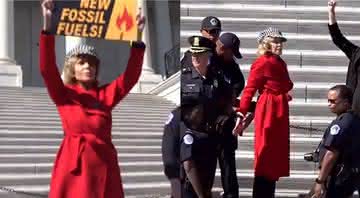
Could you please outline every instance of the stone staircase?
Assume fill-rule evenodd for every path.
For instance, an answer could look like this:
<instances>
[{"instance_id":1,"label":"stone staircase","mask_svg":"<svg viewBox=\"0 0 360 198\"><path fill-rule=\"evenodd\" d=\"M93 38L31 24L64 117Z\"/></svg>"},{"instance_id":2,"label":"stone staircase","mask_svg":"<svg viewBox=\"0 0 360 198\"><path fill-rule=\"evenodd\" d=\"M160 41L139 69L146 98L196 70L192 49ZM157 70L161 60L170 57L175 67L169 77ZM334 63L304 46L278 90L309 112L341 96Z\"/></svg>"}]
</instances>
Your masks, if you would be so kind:
<instances>
[{"instance_id":1,"label":"stone staircase","mask_svg":"<svg viewBox=\"0 0 360 198\"><path fill-rule=\"evenodd\" d=\"M256 51L257 45L256 40L257 32L271 26L279 28L288 39L282 56L287 63L290 75L295 84L290 110L291 116L291 124L315 128L325 128L335 116L328 111L326 98L327 90L333 85L345 82L348 61L344 54L333 44L328 33L327 25L328 21L327 6L327 1L320 0L206 0L197 1L181 0L181 52L186 51L189 46L187 42L187 37L193 35L199 35L201 20L205 17L210 15L219 17L222 22L224 32L235 32L241 40L241 46L240 50L244 57L239 61L241 69L247 79L251 63L256 57ZM291 149L291 177L283 178L277 183L276 197L296 197L300 194L308 192L317 174L316 164L303 161L303 154L316 148L323 133L308 130L292 128L290 145ZM239 147L236 152L237 170L241 197L251 197L253 177L253 126L249 126L243 137L239 137ZM360 1L352 0L340 0L337 6L337 19L343 33L356 44L360 45L360 21L358 20L360 12ZM213 191L218 194L222 192L219 171L218 169L215 184Z\"/></svg>"},{"instance_id":2,"label":"stone staircase","mask_svg":"<svg viewBox=\"0 0 360 198\"><path fill-rule=\"evenodd\" d=\"M49 189L50 176L54 158L63 136L61 124L55 107L49 98L44 88L6 88L2 87L0 93L0 198L7 198L40 197L46 196ZM126 197L161 197L169 194L170 185L164 175L161 156L161 138L163 131L163 125L167 118L168 114L176 105L160 97L147 94L129 94L113 111L113 128L112 132L113 142L118 152L119 164L121 169ZM38 194L33 196L4 191L2 187Z\"/></svg>"}]
</instances>

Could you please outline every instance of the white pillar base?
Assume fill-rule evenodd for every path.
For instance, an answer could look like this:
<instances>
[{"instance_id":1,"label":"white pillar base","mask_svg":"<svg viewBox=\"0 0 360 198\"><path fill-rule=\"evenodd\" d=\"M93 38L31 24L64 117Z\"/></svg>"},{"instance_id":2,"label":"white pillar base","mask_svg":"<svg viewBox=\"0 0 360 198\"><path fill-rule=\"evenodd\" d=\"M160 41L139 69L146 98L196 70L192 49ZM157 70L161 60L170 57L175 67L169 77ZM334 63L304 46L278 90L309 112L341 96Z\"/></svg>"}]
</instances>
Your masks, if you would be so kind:
<instances>
[{"instance_id":1,"label":"white pillar base","mask_svg":"<svg viewBox=\"0 0 360 198\"><path fill-rule=\"evenodd\" d=\"M142 70L142 72L140 78L138 82L130 92L131 93L147 93L153 88L161 82L163 81L161 75L156 74L150 71Z\"/></svg>"},{"instance_id":2,"label":"white pillar base","mask_svg":"<svg viewBox=\"0 0 360 198\"><path fill-rule=\"evenodd\" d=\"M0 62L0 87L23 87L23 84L22 79L23 81L23 76L22 69L20 65L17 65L11 62L6 63L2 62Z\"/></svg>"}]
</instances>

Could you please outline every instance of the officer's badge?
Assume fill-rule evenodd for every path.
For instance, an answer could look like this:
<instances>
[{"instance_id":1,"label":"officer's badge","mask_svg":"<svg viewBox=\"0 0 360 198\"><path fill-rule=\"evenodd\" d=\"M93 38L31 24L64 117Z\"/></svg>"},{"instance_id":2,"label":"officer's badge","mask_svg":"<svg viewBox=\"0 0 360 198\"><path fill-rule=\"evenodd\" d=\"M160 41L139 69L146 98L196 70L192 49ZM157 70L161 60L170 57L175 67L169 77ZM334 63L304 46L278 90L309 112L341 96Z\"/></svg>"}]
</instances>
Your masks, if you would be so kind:
<instances>
[{"instance_id":1,"label":"officer's badge","mask_svg":"<svg viewBox=\"0 0 360 198\"><path fill-rule=\"evenodd\" d=\"M333 135L337 135L338 134L340 130L340 126L336 124L337 125L333 125L330 129L330 134Z\"/></svg>"},{"instance_id":2,"label":"officer's badge","mask_svg":"<svg viewBox=\"0 0 360 198\"><path fill-rule=\"evenodd\" d=\"M199 37L194 37L193 46L198 47L199 45Z\"/></svg>"},{"instance_id":3,"label":"officer's badge","mask_svg":"<svg viewBox=\"0 0 360 198\"><path fill-rule=\"evenodd\" d=\"M217 88L218 86L218 81L215 79L213 83L214 87Z\"/></svg>"},{"instance_id":4,"label":"officer's badge","mask_svg":"<svg viewBox=\"0 0 360 198\"><path fill-rule=\"evenodd\" d=\"M218 22L215 18L212 18L210 21L211 25L216 26Z\"/></svg>"},{"instance_id":5,"label":"officer's badge","mask_svg":"<svg viewBox=\"0 0 360 198\"><path fill-rule=\"evenodd\" d=\"M167 125L171 122L174 116L171 112L168 116L168 118L166 122L164 123Z\"/></svg>"},{"instance_id":6,"label":"officer's badge","mask_svg":"<svg viewBox=\"0 0 360 198\"><path fill-rule=\"evenodd\" d=\"M184 143L188 145L192 145L194 140L191 134L186 134L183 138Z\"/></svg>"}]
</instances>

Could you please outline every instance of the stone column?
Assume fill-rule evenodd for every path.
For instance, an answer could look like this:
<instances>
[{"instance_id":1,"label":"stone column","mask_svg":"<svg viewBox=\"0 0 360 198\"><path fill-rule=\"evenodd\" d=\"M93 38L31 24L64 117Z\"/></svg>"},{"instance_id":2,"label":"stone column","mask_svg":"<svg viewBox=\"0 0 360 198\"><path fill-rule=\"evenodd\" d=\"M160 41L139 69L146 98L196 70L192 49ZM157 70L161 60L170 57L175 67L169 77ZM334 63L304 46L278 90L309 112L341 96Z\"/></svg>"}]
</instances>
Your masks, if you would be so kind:
<instances>
[{"instance_id":1,"label":"stone column","mask_svg":"<svg viewBox=\"0 0 360 198\"><path fill-rule=\"evenodd\" d=\"M156 20L154 24L155 24L156 31L156 41L157 39L156 48L156 53L152 54L152 57L156 57L157 61L156 60L156 64L158 67L159 71L161 71L164 75L165 73L165 65L164 56L168 51L172 49L173 45L172 39L172 35L171 26L176 24L171 23L170 13L169 2L168 0L163 0L165 1L154 1L154 12L152 17Z\"/></svg>"},{"instance_id":2,"label":"stone column","mask_svg":"<svg viewBox=\"0 0 360 198\"><path fill-rule=\"evenodd\" d=\"M22 80L23 76L21 66L17 65L14 59L14 52L15 54L14 45L14 2L11 0L2 0L0 3L0 42L0 86L22 87L23 85Z\"/></svg>"},{"instance_id":3,"label":"stone column","mask_svg":"<svg viewBox=\"0 0 360 198\"><path fill-rule=\"evenodd\" d=\"M146 17L146 23L142 39L143 41L146 45L146 49L145 53L144 58L141 75L139 81L134 87L131 91L133 93L145 93L147 92L153 87L157 84L162 81L162 79L160 75L155 74L153 69L152 67L153 63L152 58L151 44L150 39L151 41L149 30L149 23L151 19L150 18L148 12L148 6L146 0L138 0L138 7L142 7L142 15Z\"/></svg>"},{"instance_id":4,"label":"stone column","mask_svg":"<svg viewBox=\"0 0 360 198\"><path fill-rule=\"evenodd\" d=\"M145 0L139 0L138 7L141 7L142 9L142 16L143 14L146 18L146 24L142 37L143 42L147 45L146 51L145 52L143 65L142 72L149 72L153 73L153 70L151 66L152 65L151 56L150 42L148 42L150 38L149 33L149 21L147 11L147 4Z\"/></svg>"}]
</instances>

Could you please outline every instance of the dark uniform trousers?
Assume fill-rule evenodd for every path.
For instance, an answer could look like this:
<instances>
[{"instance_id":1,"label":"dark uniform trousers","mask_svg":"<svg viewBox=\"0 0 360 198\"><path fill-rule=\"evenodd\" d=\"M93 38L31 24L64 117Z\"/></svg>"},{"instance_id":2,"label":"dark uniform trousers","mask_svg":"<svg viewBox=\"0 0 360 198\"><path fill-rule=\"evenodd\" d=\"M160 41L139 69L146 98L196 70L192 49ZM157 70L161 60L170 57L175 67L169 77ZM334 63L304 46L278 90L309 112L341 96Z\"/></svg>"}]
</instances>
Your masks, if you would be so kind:
<instances>
[{"instance_id":1,"label":"dark uniform trousers","mask_svg":"<svg viewBox=\"0 0 360 198\"><path fill-rule=\"evenodd\" d=\"M223 194L223 198L239 198L239 187L236 172L236 166L235 151L238 145L237 138L236 136L232 135L232 131L235 125L235 112L231 119L231 123L227 126L225 126L221 140L221 145L217 155L221 173L221 181L224 193ZM236 105L239 104L235 102L235 97L239 96L245 85L245 80L243 75L240 69L238 64L234 61L229 62L225 62L222 58L218 56L214 58L215 63L222 68L226 81L231 84L231 87L233 94L227 99L229 104L234 103L231 105Z\"/></svg>"},{"instance_id":2,"label":"dark uniform trousers","mask_svg":"<svg viewBox=\"0 0 360 198\"><path fill-rule=\"evenodd\" d=\"M232 116L224 127L218 152L217 151L217 156L220 168L221 174L221 180L224 193L222 198L239 198L239 192L238 188L239 188L236 172L236 166L235 151L237 148L237 136L232 135L232 131L235 125L235 116Z\"/></svg>"},{"instance_id":3,"label":"dark uniform trousers","mask_svg":"<svg viewBox=\"0 0 360 198\"><path fill-rule=\"evenodd\" d=\"M327 190L325 198L347 198L351 197L356 189L359 193L360 187L360 175L359 173L355 173L350 170L344 170L340 168L337 168L338 170L333 171L327 186Z\"/></svg>"},{"instance_id":4,"label":"dark uniform trousers","mask_svg":"<svg viewBox=\"0 0 360 198\"><path fill-rule=\"evenodd\" d=\"M194 161L196 165L199 172L198 173L203 180L206 188L211 188L215 177L216 163L216 155L217 139L217 135L209 135L206 133L193 130L189 129L181 122L180 129L182 134L180 135L183 137L190 135L193 139L193 143L182 140L180 148L181 158L182 162L190 159ZM184 177L183 184L183 198L198 198L190 182L187 177Z\"/></svg>"}]
</instances>

